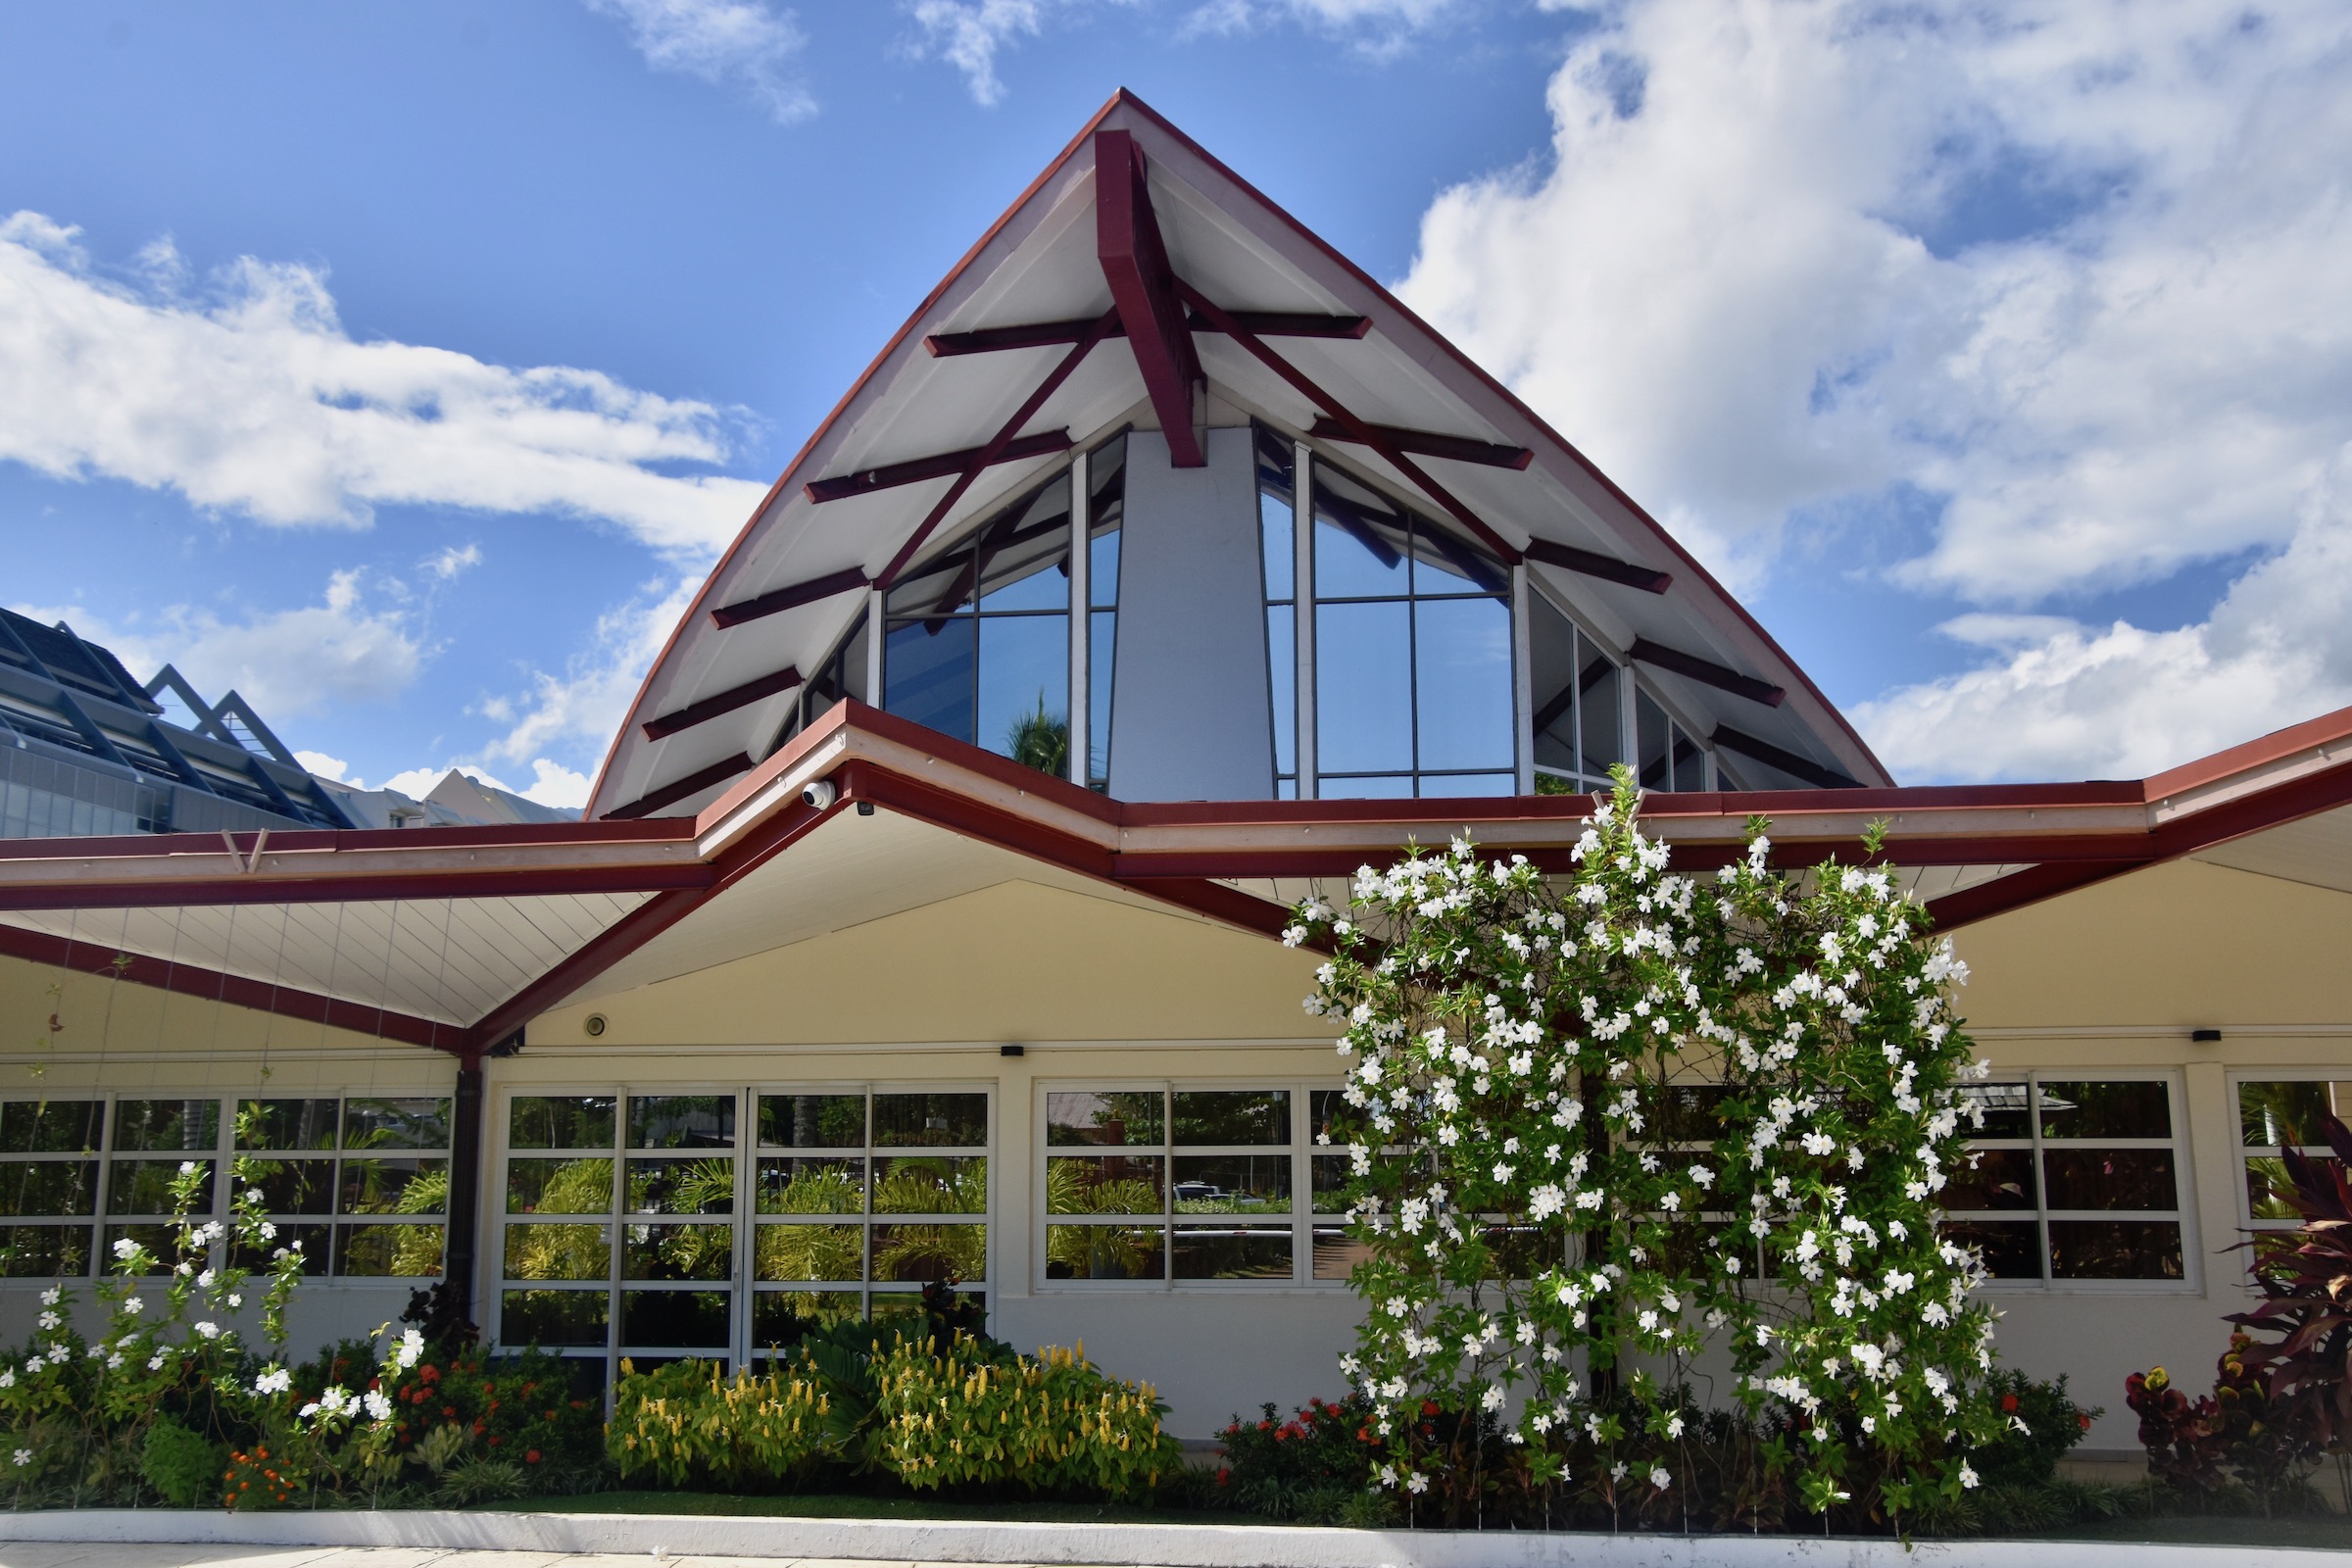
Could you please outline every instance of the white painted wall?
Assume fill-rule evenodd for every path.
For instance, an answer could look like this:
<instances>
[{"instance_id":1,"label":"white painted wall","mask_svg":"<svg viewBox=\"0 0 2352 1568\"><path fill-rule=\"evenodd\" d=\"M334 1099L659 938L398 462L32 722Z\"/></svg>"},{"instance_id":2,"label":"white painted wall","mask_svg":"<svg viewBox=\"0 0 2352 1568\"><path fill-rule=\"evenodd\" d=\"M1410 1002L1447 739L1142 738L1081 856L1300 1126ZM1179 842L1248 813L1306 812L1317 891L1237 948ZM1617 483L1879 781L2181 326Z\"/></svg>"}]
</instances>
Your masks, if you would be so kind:
<instances>
[{"instance_id":1,"label":"white painted wall","mask_svg":"<svg viewBox=\"0 0 2352 1568\"><path fill-rule=\"evenodd\" d=\"M1210 430L1205 467L1171 468L1164 436L1153 430L1128 436L1113 695L1110 795L1126 802L1266 799L1273 794L1272 743L1251 431L1242 428Z\"/></svg>"}]
</instances>

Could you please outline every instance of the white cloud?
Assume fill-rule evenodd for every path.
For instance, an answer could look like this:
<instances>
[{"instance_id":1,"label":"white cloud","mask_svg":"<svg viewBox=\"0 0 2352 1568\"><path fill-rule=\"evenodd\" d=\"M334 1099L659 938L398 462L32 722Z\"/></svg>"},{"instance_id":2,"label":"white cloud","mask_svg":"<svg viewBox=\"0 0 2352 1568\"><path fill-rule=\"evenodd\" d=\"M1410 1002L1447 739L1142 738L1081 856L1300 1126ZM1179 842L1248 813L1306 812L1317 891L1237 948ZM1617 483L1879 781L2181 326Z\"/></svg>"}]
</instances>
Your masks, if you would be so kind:
<instances>
[{"instance_id":1,"label":"white cloud","mask_svg":"<svg viewBox=\"0 0 2352 1568\"><path fill-rule=\"evenodd\" d=\"M452 580L482 562L482 552L478 544L470 543L463 547L447 547L423 563L423 569L442 582Z\"/></svg>"},{"instance_id":2,"label":"white cloud","mask_svg":"<svg viewBox=\"0 0 2352 1568\"><path fill-rule=\"evenodd\" d=\"M1296 22L1336 36L1349 37L1364 52L1381 57L1397 53L1417 33L1467 8L1464 0L1209 0L1193 11L1183 29L1189 34L1229 34L1251 31L1285 21Z\"/></svg>"},{"instance_id":3,"label":"white cloud","mask_svg":"<svg viewBox=\"0 0 2352 1568\"><path fill-rule=\"evenodd\" d=\"M1059 9L1053 0L916 0L908 9L924 39L918 52L940 56L964 74L973 100L986 107L1002 100L1004 89L995 68L997 52L1018 37L1038 34L1049 9Z\"/></svg>"},{"instance_id":4,"label":"white cloud","mask_svg":"<svg viewBox=\"0 0 2352 1568\"><path fill-rule=\"evenodd\" d=\"M413 629L411 608L397 593L390 605L370 601L365 572L354 569L332 573L319 604L230 618L204 607L176 606L120 626L85 609L17 607L21 612L45 621L67 620L82 636L110 648L142 680L170 662L212 703L234 688L282 738L284 719L357 704L389 702L414 683L429 651Z\"/></svg>"},{"instance_id":5,"label":"white cloud","mask_svg":"<svg viewBox=\"0 0 2352 1568\"><path fill-rule=\"evenodd\" d=\"M807 43L791 10L778 10L760 0L585 0L590 9L624 24L631 44L654 69L690 75L713 84L738 83L781 124L803 121L816 113L816 103L792 68Z\"/></svg>"},{"instance_id":6,"label":"white cloud","mask_svg":"<svg viewBox=\"0 0 2352 1568\"><path fill-rule=\"evenodd\" d=\"M240 511L267 524L366 524L375 504L430 504L501 513L553 512L611 521L657 550L699 562L729 540L765 490L759 482L712 475L681 478L654 470L653 463L719 464L728 456L718 410L635 390L596 371L557 367L505 368L448 350L385 341L356 342L343 330L320 270L246 258L221 271L203 299L180 292L184 265L164 241L143 253L139 286L103 278L75 243L75 230L23 211L0 220L0 456L60 479L102 475L179 492L200 508Z\"/></svg>"},{"instance_id":7,"label":"white cloud","mask_svg":"<svg viewBox=\"0 0 2352 1568\"><path fill-rule=\"evenodd\" d=\"M483 712L512 723L506 733L485 748L484 758L538 766L552 753L601 757L616 733L649 668L701 586L699 579L681 578L649 586L646 594L601 615L588 647L572 659L563 673L533 672L529 696L519 703L494 698L481 705ZM544 772L533 789L556 788Z\"/></svg>"},{"instance_id":8,"label":"white cloud","mask_svg":"<svg viewBox=\"0 0 2352 1568\"><path fill-rule=\"evenodd\" d=\"M2352 633L2314 607L2352 597L2342 471L2352 425L2352 12L2332 0L2286 0L2255 10L2215 0L1936 0L1892 10L1858 0L1725 6L1713 0L1634 0L1601 13L1551 81L1552 162L1450 190L1429 211L1405 296L1498 371L1736 581L1756 582L1791 531L1824 515L1874 515L1904 485L1940 502L1940 515L1894 579L1994 610L2030 610L2253 550L2274 555L2197 624L2167 630L1959 622L1984 666L1866 704L1857 713L1897 771L1968 776L2123 768L2177 760L2344 698Z\"/></svg>"},{"instance_id":9,"label":"white cloud","mask_svg":"<svg viewBox=\"0 0 2352 1568\"><path fill-rule=\"evenodd\" d=\"M366 789L366 785L355 777L347 777L349 766L348 761L318 752L297 749L292 753L304 770L319 777L339 782L348 782L356 789Z\"/></svg>"}]
</instances>

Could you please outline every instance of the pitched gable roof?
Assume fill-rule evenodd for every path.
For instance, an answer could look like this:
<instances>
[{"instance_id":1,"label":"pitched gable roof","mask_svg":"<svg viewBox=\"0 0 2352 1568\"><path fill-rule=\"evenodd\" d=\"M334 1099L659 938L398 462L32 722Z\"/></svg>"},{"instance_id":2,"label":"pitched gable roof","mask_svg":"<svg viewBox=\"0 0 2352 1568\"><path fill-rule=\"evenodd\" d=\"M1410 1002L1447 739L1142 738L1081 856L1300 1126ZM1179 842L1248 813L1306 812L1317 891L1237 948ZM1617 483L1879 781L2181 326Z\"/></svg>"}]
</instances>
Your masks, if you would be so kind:
<instances>
[{"instance_id":1,"label":"pitched gable roof","mask_svg":"<svg viewBox=\"0 0 2352 1568\"><path fill-rule=\"evenodd\" d=\"M653 797L675 811L692 810L772 750L792 701L790 677L815 668L861 608L860 585L886 574L930 520L924 549L944 544L1061 463L1060 450L1124 423L1157 426L1150 383L1138 368L1155 346L1125 341L1099 229L1098 133L1123 134L1141 154L1166 264L1194 317L1189 345L1208 382L1217 423L1256 416L1309 439L1425 512L1478 525L1511 554L1540 541L1531 569L1617 655L1642 652L1651 681L1688 710L1723 713L1737 729L1826 771L1877 786L1891 780L1859 736L1752 617L1659 524L1575 448L1379 284L1129 92L1113 97L924 301L796 457L716 566L649 674L591 794L591 818ZM1364 428L1428 432L1527 452L1524 466L1500 466L1362 444ZM1002 449L1018 436L1029 455L961 472L954 464L917 482L863 488L857 476L896 465ZM985 353L938 353L934 338L1039 323L1072 323L1059 337ZM1361 335L1279 336L1262 323L1280 314L1363 318ZM1777 708L1721 698L1703 671L1710 668L1788 695ZM1591 571L1613 564L1673 578L1663 595ZM1226 312L1266 332L1256 344L1219 329ZM808 486L829 479L844 496L815 500ZM1097 329L1082 353L1072 340L1087 321Z\"/></svg>"}]
</instances>

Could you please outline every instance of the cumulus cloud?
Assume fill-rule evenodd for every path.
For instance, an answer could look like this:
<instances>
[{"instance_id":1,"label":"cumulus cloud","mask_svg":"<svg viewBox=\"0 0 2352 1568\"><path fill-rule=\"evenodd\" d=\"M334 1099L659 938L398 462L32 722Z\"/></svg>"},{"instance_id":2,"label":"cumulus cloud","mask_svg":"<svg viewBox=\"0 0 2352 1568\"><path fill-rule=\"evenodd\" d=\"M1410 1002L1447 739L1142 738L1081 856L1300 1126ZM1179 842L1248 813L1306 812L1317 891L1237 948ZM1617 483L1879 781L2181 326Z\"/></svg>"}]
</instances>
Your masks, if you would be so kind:
<instances>
[{"instance_id":1,"label":"cumulus cloud","mask_svg":"<svg viewBox=\"0 0 2352 1568\"><path fill-rule=\"evenodd\" d=\"M2208 0L1936 0L1892 10L1856 0L1725 6L1710 0L1629 0L1594 17L1548 86L1554 135L1548 162L1449 190L1428 212L1405 296L1498 371L1737 582L1758 582L1793 534L1836 538L1834 518L1895 518L1898 492L1926 493L1937 509L1927 538L1900 533L1893 582L1997 612L2040 612L2251 551L2265 560L2193 625L2166 628L1967 618L1952 624L1977 667L1859 706L1856 716L1898 771L1948 777L2145 770L2345 700L2352 635L2326 608L2352 592L2344 471L2352 422L2352 13L2328 0L2283 0L2257 9Z\"/></svg>"},{"instance_id":2,"label":"cumulus cloud","mask_svg":"<svg viewBox=\"0 0 2352 1568\"><path fill-rule=\"evenodd\" d=\"M139 679L172 662L210 702L234 689L275 729L285 719L352 705L392 701L413 684L430 652L414 625L414 607L394 583L377 592L364 571L353 569L332 573L318 604L228 617L207 607L173 606L134 623L118 624L82 607L17 607L21 613L48 622L65 620L83 636L110 648Z\"/></svg>"},{"instance_id":3,"label":"cumulus cloud","mask_svg":"<svg viewBox=\"0 0 2352 1568\"><path fill-rule=\"evenodd\" d=\"M1049 11L1072 9L1066 1L1045 0L915 0L909 12L923 37L917 51L946 60L963 74L971 97L984 107L1001 102L1004 88L995 70L997 52L1021 36L1036 36Z\"/></svg>"},{"instance_id":4,"label":"cumulus cloud","mask_svg":"<svg viewBox=\"0 0 2352 1568\"><path fill-rule=\"evenodd\" d=\"M791 10L777 10L760 0L585 0L591 10L622 23L632 46L657 70L693 76L715 85L739 85L781 125L804 120L816 113L815 101L793 69L807 42Z\"/></svg>"},{"instance_id":5,"label":"cumulus cloud","mask_svg":"<svg viewBox=\"0 0 2352 1568\"><path fill-rule=\"evenodd\" d=\"M606 521L677 559L708 560L736 530L765 490L759 482L714 475L677 477L655 465L722 463L729 454L719 410L636 390L597 371L558 367L507 368L443 349L385 341L356 342L342 328L322 271L245 258L220 272L201 296L187 292L185 265L167 243L149 246L131 282L103 276L75 242L76 230L24 211L0 220L0 457L61 479L106 476L179 493L201 508L236 512L270 525L365 525L379 503L428 504L499 513L558 513Z\"/></svg>"}]
</instances>

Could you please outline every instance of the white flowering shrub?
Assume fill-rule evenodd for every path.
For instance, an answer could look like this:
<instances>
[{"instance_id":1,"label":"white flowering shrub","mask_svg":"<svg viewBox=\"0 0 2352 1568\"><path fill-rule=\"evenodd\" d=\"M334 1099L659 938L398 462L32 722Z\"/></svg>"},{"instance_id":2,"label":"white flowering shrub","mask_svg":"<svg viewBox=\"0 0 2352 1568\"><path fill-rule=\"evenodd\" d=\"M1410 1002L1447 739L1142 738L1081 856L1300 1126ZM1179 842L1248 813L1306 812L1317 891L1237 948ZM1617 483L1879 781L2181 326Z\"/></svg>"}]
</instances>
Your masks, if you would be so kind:
<instances>
[{"instance_id":1,"label":"white flowering shrub","mask_svg":"<svg viewBox=\"0 0 2352 1568\"><path fill-rule=\"evenodd\" d=\"M269 1353L282 1359L287 1307L304 1266L299 1241L279 1246L253 1162L240 1155L230 1173L237 1189L225 1221L196 1221L190 1216L211 1184L206 1164L184 1160L171 1181L172 1255L167 1259L128 1236L113 1242L109 1273L91 1286L103 1326L88 1340L74 1328L76 1288L64 1280L43 1292L34 1337L23 1356L0 1358L0 1424L19 1499L60 1493L74 1502L118 1495L141 1474L139 1446L149 1426L162 1415L221 1407L241 1412L249 1402L242 1373L264 1348L248 1345L236 1321L249 1308L258 1315ZM241 1255L268 1255L269 1267L258 1272L234 1261Z\"/></svg>"},{"instance_id":2,"label":"white flowering shrub","mask_svg":"<svg viewBox=\"0 0 2352 1568\"><path fill-rule=\"evenodd\" d=\"M1573 1488L1615 1508L1625 1493L1669 1494L1690 1409L1678 1391L1694 1358L1709 1352L1729 1366L1738 1402L1810 1513L1851 1503L1853 1478L1867 1477L1869 1508L1895 1517L1976 1484L1966 1453L1999 1425L1976 1388L1991 1361L1991 1313L1972 1297L1981 1261L1939 1235L1936 1195L1965 1150L1974 1063L1951 1003L1967 972L1886 867L1827 865L1803 877L1771 868L1764 823L1750 823L1746 856L1711 875L1683 875L1639 828L1637 792L1623 772L1559 873L1483 856L1466 841L1357 875L1347 911L1303 905L1287 939L1330 949L1308 1009L1342 1024L1347 1104L1329 1136L1351 1155L1350 1232L1368 1250L1351 1277L1366 1309L1355 1351L1342 1360L1390 1447L1376 1480L1410 1497L1476 1487L1498 1460L1531 1489Z\"/></svg>"}]
</instances>

